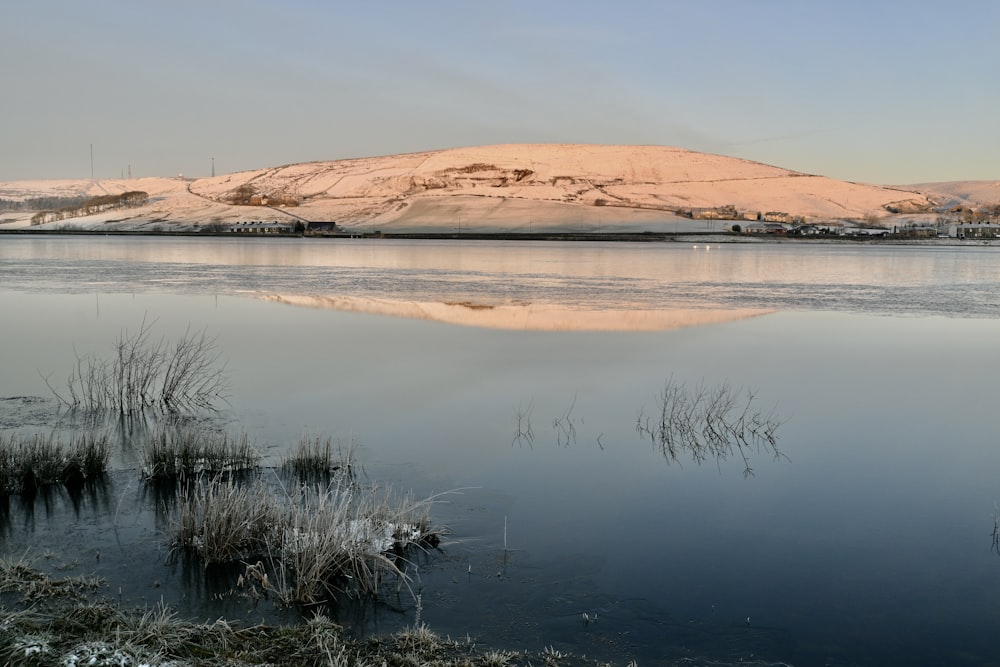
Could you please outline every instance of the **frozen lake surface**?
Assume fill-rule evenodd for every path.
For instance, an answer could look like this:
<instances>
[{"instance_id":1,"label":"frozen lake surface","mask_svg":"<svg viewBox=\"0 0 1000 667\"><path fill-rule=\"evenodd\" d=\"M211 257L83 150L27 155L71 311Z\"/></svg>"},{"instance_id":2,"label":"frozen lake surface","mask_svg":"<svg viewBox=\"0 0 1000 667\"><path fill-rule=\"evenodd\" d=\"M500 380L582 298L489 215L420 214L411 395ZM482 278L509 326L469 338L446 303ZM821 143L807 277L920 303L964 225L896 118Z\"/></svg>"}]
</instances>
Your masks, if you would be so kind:
<instances>
[{"instance_id":1,"label":"frozen lake surface","mask_svg":"<svg viewBox=\"0 0 1000 667\"><path fill-rule=\"evenodd\" d=\"M474 637L491 646L537 650L546 646L623 663L668 664L687 658L725 663L754 660L800 664L983 664L994 660L993 632L1000 622L1000 556L990 548L1000 466L997 370L1000 366L1000 248L777 244L738 245L430 242L161 238L3 237L0 241L0 305L2 312L0 427L4 432L47 430L58 424L59 410L41 376L59 383L79 353L109 354L119 332L153 320L157 334L174 338L190 327L217 336L233 386L219 418L231 428L247 431L272 465L306 433L354 444L369 477L426 495L444 493L433 514L451 533L419 568L423 620L439 633ZM200 574L168 562L164 531L135 471L134 453L122 444L108 488L76 507L57 499L30 512L14 506L0 531L3 555L51 552L83 573L97 572L136 604L166 600L194 618L263 614L234 600L216 601ZM740 457L697 463L683 452L674 461L635 427L656 410L667 381L690 388L726 386L754 391L757 404L783 418L776 443L787 459L752 453L750 477ZM345 609L341 621L360 632L389 631L414 622L415 609Z\"/></svg>"}]
</instances>

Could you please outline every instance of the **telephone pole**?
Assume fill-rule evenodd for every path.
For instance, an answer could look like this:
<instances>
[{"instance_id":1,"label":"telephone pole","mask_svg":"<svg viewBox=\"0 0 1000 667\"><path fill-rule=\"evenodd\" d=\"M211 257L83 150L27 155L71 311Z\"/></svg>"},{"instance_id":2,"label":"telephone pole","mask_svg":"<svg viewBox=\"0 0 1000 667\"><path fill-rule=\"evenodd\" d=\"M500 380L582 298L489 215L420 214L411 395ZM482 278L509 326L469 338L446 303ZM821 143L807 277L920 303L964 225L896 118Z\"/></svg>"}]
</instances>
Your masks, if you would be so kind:
<instances>
[{"instance_id":1,"label":"telephone pole","mask_svg":"<svg viewBox=\"0 0 1000 667\"><path fill-rule=\"evenodd\" d=\"M91 142L90 147L90 158L91 176L91 180L94 181L94 173L93 150L93 145Z\"/></svg>"}]
</instances>

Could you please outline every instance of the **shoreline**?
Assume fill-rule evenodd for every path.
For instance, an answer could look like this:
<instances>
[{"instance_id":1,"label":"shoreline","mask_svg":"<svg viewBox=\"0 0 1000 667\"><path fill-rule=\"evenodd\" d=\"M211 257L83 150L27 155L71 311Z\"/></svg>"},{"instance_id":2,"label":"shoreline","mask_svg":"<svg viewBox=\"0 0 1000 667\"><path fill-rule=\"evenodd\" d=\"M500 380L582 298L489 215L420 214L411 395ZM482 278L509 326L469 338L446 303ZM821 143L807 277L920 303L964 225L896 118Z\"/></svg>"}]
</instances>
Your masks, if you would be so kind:
<instances>
[{"instance_id":1,"label":"shoreline","mask_svg":"<svg viewBox=\"0 0 1000 667\"><path fill-rule=\"evenodd\" d=\"M124 230L62 229L56 230L34 229L0 229L0 235L30 236L101 236L156 237L221 237L251 240L276 239L338 239L342 240L365 239L458 241L534 241L659 243L682 242L701 242L747 244L760 243L850 244L937 246L1000 246L1000 239L978 238L918 238L883 236L878 237L852 236L799 236L754 235L713 231L699 232L502 232L386 232L305 234L301 233L263 234L186 230Z\"/></svg>"}]
</instances>

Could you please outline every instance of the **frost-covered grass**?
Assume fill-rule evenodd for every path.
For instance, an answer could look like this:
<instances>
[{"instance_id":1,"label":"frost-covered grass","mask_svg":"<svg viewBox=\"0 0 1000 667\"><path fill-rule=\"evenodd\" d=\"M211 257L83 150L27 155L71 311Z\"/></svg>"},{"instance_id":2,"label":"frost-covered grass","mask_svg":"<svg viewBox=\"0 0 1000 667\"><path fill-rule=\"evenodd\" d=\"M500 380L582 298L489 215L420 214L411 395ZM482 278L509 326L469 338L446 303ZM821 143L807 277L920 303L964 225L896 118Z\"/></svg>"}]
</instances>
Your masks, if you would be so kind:
<instances>
[{"instance_id":1,"label":"frost-covered grass","mask_svg":"<svg viewBox=\"0 0 1000 667\"><path fill-rule=\"evenodd\" d=\"M435 665L439 667L521 667L543 664L553 667L595 667L603 663L563 654L540 654L480 648L469 637L459 642L440 635L420 623L391 635L358 640L348 637L340 626L320 613L296 625L244 625L223 619L207 623L190 623L162 604L148 609L125 609L108 599L87 595L52 598L45 606L22 595L41 586L53 590L81 590L79 581L53 579L23 564L0 561L0 591L6 601L0 608L0 664L16 667L182 667L208 665L219 667L266 665L277 667L369 667L416 665Z\"/></svg>"},{"instance_id":2,"label":"frost-covered grass","mask_svg":"<svg viewBox=\"0 0 1000 667\"><path fill-rule=\"evenodd\" d=\"M343 594L378 596L387 582L393 582L398 590L408 584L408 561L417 551L438 545L439 531L431 527L430 510L433 499L415 500L410 495L400 496L377 486L365 488L343 478L323 488L304 484L290 492L261 480L243 483L215 478L193 488L180 499L170 534L173 546L210 564L249 563L239 585L258 587L263 594L274 594L284 604L311 604Z\"/></svg>"}]
</instances>

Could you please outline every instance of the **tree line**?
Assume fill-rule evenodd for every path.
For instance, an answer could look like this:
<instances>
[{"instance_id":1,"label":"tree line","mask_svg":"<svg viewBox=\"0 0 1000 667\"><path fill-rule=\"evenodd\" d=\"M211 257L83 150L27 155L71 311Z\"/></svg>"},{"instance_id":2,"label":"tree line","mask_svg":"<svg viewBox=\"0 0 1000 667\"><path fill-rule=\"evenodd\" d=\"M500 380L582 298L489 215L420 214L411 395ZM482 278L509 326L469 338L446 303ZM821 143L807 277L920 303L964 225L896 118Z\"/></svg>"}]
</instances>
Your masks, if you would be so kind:
<instances>
[{"instance_id":1,"label":"tree line","mask_svg":"<svg viewBox=\"0 0 1000 667\"><path fill-rule=\"evenodd\" d=\"M135 207L145 205L148 201L148 193L141 191L130 191L117 195L102 195L86 199L81 203L74 205L61 207L55 210L42 210L32 216L31 224L36 225L95 214L107 210Z\"/></svg>"},{"instance_id":2,"label":"tree line","mask_svg":"<svg viewBox=\"0 0 1000 667\"><path fill-rule=\"evenodd\" d=\"M52 210L71 207L77 207L81 205L89 199L89 197L83 196L73 196L69 197L61 196L42 196L40 197L34 197L21 200L15 200L0 198L0 211L45 210Z\"/></svg>"}]
</instances>

